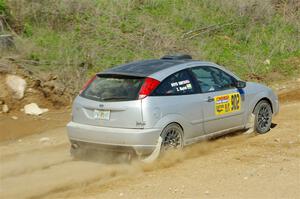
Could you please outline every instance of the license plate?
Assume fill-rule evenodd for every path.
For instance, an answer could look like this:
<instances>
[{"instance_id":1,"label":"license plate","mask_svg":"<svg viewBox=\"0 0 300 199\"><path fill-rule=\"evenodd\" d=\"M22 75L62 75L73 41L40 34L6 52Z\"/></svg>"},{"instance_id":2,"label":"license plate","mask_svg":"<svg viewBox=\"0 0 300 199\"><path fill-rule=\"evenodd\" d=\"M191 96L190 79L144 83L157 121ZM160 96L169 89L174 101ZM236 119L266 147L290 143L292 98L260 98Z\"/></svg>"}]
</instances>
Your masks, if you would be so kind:
<instances>
[{"instance_id":1,"label":"license plate","mask_svg":"<svg viewBox=\"0 0 300 199\"><path fill-rule=\"evenodd\" d=\"M108 110L95 110L94 115L95 115L95 119L105 120L109 120L110 118L110 111Z\"/></svg>"}]
</instances>

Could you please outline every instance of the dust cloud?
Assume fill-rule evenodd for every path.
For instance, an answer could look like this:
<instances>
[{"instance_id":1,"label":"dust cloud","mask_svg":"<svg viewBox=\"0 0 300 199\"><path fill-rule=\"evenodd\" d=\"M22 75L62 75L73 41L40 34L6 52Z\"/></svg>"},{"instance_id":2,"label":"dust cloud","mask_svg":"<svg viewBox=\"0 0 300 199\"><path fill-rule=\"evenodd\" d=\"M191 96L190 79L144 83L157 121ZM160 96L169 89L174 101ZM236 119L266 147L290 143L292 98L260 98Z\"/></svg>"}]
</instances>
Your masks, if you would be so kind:
<instances>
[{"instance_id":1,"label":"dust cloud","mask_svg":"<svg viewBox=\"0 0 300 199\"><path fill-rule=\"evenodd\" d=\"M185 160L212 153L235 142L243 142L250 136L238 135L240 136L220 138L214 141L208 141L195 144L180 151L169 151L162 157L151 163L144 163L138 160L134 160L130 162L126 160L122 161L122 157L118 157L118 163L104 163L91 157L90 161L75 161L71 159L68 150L68 145L57 146L53 146L51 150L47 149L47 151L40 150L27 154L18 154L14 157L11 157L3 163L1 159L1 188L0 192L2 197L7 198L41 198L50 196L54 194L62 193L67 194L70 189L73 195L75 190L81 192L88 186L95 183L100 186L118 178L126 178L139 175L146 172L170 167ZM108 153L103 153L100 159L105 159L106 162L110 160L115 160L116 157ZM34 190L32 187L34 184Z\"/></svg>"},{"instance_id":2,"label":"dust cloud","mask_svg":"<svg viewBox=\"0 0 300 199\"><path fill-rule=\"evenodd\" d=\"M254 135L250 134L240 134L244 132L237 132L233 134L221 137L218 138L213 140L203 141L199 143L194 144L185 148L182 150L175 150L167 151L165 155L154 162L152 163L144 164L140 162L136 163L136 164L141 166L143 171L149 171L171 167L175 165L188 159L191 159L210 154L210 153L214 153L218 152L218 150L231 147L234 146L239 143L247 142L248 139Z\"/></svg>"}]
</instances>

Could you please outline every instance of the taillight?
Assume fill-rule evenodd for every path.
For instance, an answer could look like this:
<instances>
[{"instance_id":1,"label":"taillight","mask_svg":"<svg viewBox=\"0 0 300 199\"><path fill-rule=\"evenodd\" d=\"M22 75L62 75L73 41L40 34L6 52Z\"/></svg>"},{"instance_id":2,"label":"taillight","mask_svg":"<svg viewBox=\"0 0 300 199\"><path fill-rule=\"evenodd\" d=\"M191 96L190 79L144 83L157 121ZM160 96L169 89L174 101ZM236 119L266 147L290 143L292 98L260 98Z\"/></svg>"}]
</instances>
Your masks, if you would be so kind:
<instances>
[{"instance_id":1,"label":"taillight","mask_svg":"<svg viewBox=\"0 0 300 199\"><path fill-rule=\"evenodd\" d=\"M139 92L139 99L142 99L151 94L151 93L160 83L161 82L157 80L149 77L147 77L144 82L144 83L141 88Z\"/></svg>"},{"instance_id":2,"label":"taillight","mask_svg":"<svg viewBox=\"0 0 300 199\"><path fill-rule=\"evenodd\" d=\"M89 80L87 81L79 92L80 95L92 82L93 82L96 77L96 75L94 76Z\"/></svg>"}]
</instances>

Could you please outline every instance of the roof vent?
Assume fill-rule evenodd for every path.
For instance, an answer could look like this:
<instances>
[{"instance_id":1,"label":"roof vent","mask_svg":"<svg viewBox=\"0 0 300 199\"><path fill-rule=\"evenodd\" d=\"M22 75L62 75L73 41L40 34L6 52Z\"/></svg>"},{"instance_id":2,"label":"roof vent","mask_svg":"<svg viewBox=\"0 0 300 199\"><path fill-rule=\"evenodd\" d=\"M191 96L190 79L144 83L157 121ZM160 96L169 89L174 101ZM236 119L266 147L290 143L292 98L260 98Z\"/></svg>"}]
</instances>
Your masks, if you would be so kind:
<instances>
[{"instance_id":1,"label":"roof vent","mask_svg":"<svg viewBox=\"0 0 300 199\"><path fill-rule=\"evenodd\" d=\"M161 58L161 59L166 60L183 60L192 59L192 57L190 55L186 54L175 54L173 55L166 55L162 57Z\"/></svg>"}]
</instances>

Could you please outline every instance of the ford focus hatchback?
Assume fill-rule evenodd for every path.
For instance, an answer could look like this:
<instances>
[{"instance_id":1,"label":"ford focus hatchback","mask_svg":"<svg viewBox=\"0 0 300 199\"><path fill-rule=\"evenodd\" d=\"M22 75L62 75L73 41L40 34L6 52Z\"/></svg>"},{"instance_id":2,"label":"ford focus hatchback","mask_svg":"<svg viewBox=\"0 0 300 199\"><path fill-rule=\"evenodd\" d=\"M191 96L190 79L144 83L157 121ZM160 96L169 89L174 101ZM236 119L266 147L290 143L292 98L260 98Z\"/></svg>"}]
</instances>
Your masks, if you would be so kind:
<instances>
[{"instance_id":1,"label":"ford focus hatchback","mask_svg":"<svg viewBox=\"0 0 300 199\"><path fill-rule=\"evenodd\" d=\"M69 138L71 143L71 151L74 156L79 153L87 147L124 152L141 156L152 154L157 148L162 151L172 148L181 148L186 145L194 143L200 140L222 135L237 130L252 128L259 133L266 133L270 128L273 116L278 112L279 106L277 97L270 88L257 83L241 81L237 76L224 68L213 63L192 60L189 55L176 55L174 56L166 56L160 59L140 61L119 66L97 74L86 83L74 101L72 113L72 121L67 125Z\"/></svg>"}]
</instances>

